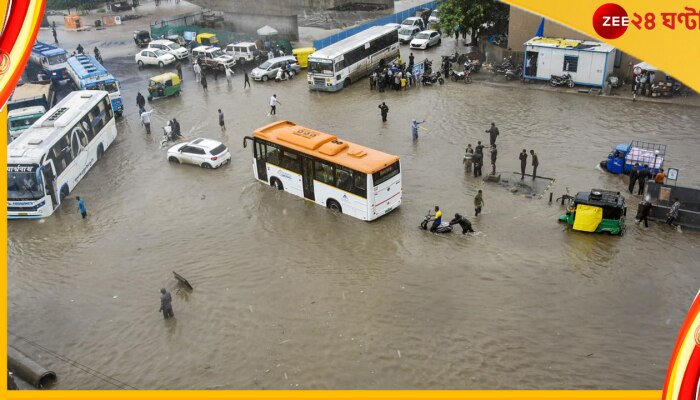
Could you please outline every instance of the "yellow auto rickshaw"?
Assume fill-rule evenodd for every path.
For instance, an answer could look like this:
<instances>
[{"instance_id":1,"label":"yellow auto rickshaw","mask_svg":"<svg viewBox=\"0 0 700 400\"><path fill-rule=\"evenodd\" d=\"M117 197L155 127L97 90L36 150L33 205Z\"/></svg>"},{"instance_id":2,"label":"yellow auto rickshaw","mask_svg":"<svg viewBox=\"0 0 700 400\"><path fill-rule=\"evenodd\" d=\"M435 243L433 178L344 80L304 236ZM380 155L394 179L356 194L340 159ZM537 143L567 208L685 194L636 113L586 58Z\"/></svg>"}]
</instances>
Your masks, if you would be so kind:
<instances>
[{"instance_id":1,"label":"yellow auto rickshaw","mask_svg":"<svg viewBox=\"0 0 700 400\"><path fill-rule=\"evenodd\" d=\"M152 77L149 81L148 92L148 100L157 99L157 98L168 97L179 94L181 90L181 80L177 74L168 72L163 74Z\"/></svg>"},{"instance_id":2,"label":"yellow auto rickshaw","mask_svg":"<svg viewBox=\"0 0 700 400\"><path fill-rule=\"evenodd\" d=\"M296 57L300 67L303 68L307 68L308 64L308 59L309 55L315 53L316 49L312 47L308 47L304 48L297 48L292 50L293 55Z\"/></svg>"},{"instance_id":3,"label":"yellow auto rickshaw","mask_svg":"<svg viewBox=\"0 0 700 400\"><path fill-rule=\"evenodd\" d=\"M215 34L209 33L201 33L196 36L196 40L198 44L203 45L218 45L219 41Z\"/></svg>"}]
</instances>

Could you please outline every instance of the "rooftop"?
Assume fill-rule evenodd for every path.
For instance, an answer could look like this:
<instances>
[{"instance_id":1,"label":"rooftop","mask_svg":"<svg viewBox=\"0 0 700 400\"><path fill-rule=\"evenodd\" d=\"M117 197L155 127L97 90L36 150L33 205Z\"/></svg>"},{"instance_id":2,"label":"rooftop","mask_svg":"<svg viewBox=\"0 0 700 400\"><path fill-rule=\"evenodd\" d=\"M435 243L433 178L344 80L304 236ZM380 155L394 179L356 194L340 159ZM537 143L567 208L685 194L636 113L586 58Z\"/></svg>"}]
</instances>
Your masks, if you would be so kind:
<instances>
[{"instance_id":1,"label":"rooftop","mask_svg":"<svg viewBox=\"0 0 700 400\"><path fill-rule=\"evenodd\" d=\"M535 37L524 43L526 45L550 48L567 49L582 51L586 51L608 53L616 49L614 47L608 44L600 42L571 39L557 38L539 37Z\"/></svg>"}]
</instances>

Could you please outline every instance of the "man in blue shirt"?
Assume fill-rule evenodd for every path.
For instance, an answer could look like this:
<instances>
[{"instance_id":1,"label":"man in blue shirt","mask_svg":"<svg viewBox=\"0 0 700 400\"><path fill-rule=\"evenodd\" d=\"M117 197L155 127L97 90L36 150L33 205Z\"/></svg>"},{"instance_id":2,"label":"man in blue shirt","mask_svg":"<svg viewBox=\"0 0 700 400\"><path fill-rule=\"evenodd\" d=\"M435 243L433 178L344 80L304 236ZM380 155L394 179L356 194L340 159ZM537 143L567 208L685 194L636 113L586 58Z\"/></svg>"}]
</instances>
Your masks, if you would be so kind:
<instances>
[{"instance_id":1,"label":"man in blue shirt","mask_svg":"<svg viewBox=\"0 0 700 400\"><path fill-rule=\"evenodd\" d=\"M87 215L87 209L85 204L83 200L78 196L76 196L76 200L78 201L78 207L79 211L81 214L83 219L85 219Z\"/></svg>"},{"instance_id":2,"label":"man in blue shirt","mask_svg":"<svg viewBox=\"0 0 700 400\"><path fill-rule=\"evenodd\" d=\"M425 120L421 121L416 121L418 120L414 119L412 121L412 136L413 140L417 140L418 138L418 131L419 125L425 122Z\"/></svg>"}]
</instances>

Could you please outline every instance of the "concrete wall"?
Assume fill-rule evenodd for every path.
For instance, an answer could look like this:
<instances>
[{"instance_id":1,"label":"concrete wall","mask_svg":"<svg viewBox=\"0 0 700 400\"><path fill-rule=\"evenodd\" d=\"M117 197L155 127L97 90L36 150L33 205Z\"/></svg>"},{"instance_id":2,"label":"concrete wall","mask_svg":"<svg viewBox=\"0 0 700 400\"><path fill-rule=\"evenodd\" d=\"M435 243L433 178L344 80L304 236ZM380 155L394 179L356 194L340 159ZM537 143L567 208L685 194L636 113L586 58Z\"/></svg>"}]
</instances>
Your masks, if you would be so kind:
<instances>
[{"instance_id":1,"label":"concrete wall","mask_svg":"<svg viewBox=\"0 0 700 400\"><path fill-rule=\"evenodd\" d=\"M516 7L511 5L509 18L508 47L516 51L523 51L524 47L524 43L534 37L542 20L542 17ZM548 37L600 41L600 39L589 36L545 18L544 35ZM637 64L639 60L626 53L617 50L621 55L619 67L614 68L613 73L629 80L632 76L629 64ZM657 74L657 81L664 78Z\"/></svg>"},{"instance_id":2,"label":"concrete wall","mask_svg":"<svg viewBox=\"0 0 700 400\"><path fill-rule=\"evenodd\" d=\"M225 11L223 28L229 31L247 33L256 33L257 29L262 27L268 25L274 28L278 31L281 38L291 41L297 41L299 36L298 33L298 26L297 15L290 15L286 16L278 15L266 15L246 13L234 13Z\"/></svg>"},{"instance_id":3,"label":"concrete wall","mask_svg":"<svg viewBox=\"0 0 700 400\"><path fill-rule=\"evenodd\" d=\"M394 4L394 0L192 0L191 2L197 5L214 10L228 11L229 12L269 15L279 15L302 14L309 11L330 9L357 2L383 5L393 9Z\"/></svg>"}]
</instances>

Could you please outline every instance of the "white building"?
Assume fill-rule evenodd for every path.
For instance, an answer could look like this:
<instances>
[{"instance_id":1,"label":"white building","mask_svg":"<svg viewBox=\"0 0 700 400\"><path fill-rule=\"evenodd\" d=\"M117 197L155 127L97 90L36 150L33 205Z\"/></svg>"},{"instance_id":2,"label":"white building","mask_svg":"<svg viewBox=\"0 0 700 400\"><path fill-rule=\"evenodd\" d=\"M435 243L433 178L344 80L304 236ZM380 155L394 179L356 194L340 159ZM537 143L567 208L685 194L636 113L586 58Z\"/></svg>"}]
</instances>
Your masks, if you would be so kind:
<instances>
[{"instance_id":1,"label":"white building","mask_svg":"<svg viewBox=\"0 0 700 400\"><path fill-rule=\"evenodd\" d=\"M570 74L575 84L604 87L606 76L613 71L616 49L612 46L600 42L566 39L535 37L525 43L525 64L524 77L529 79L548 80L554 75Z\"/></svg>"}]
</instances>

